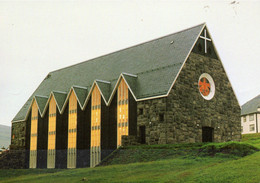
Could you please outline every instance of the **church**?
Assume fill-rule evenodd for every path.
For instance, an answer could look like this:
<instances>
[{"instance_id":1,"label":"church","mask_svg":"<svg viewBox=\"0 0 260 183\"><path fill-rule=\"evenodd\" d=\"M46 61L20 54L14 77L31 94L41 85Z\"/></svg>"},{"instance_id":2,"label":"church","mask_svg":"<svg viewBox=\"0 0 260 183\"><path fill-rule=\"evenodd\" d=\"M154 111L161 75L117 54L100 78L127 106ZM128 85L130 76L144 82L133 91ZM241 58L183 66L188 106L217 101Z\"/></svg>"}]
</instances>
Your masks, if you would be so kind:
<instances>
[{"instance_id":1,"label":"church","mask_svg":"<svg viewBox=\"0 0 260 183\"><path fill-rule=\"evenodd\" d=\"M163 144L209 142L239 141L241 137L240 107L229 80L205 23L199 25L131 47L61 69L49 73L19 111L12 121L12 132L11 149L24 149L26 153L24 162L26 168L65 168L94 167L120 146L144 144Z\"/></svg>"}]
</instances>

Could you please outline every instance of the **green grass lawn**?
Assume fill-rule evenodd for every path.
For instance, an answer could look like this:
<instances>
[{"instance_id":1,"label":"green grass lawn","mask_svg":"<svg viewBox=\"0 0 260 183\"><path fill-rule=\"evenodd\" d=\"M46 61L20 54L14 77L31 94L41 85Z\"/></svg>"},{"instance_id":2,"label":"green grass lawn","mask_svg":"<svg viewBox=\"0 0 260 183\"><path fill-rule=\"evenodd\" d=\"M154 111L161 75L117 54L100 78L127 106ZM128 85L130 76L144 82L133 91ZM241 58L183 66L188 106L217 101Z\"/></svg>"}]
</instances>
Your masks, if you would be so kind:
<instances>
[{"instance_id":1,"label":"green grass lawn","mask_svg":"<svg viewBox=\"0 0 260 183\"><path fill-rule=\"evenodd\" d=\"M247 134L242 136L242 142L245 142L249 144L253 145L259 148L260 148L260 133L256 134Z\"/></svg>"},{"instance_id":2,"label":"green grass lawn","mask_svg":"<svg viewBox=\"0 0 260 183\"><path fill-rule=\"evenodd\" d=\"M65 170L30 169L28 170L0 170L0 182L88 182L208 182L244 182L260 182L260 152L255 147L260 147L260 135L256 134L243 136L243 143L230 143L190 144L161 145L134 147L134 146L121 149L105 162L110 166L101 166L94 168L88 168ZM253 147L247 144L255 145ZM85 177L85 181L81 180Z\"/></svg>"}]
</instances>

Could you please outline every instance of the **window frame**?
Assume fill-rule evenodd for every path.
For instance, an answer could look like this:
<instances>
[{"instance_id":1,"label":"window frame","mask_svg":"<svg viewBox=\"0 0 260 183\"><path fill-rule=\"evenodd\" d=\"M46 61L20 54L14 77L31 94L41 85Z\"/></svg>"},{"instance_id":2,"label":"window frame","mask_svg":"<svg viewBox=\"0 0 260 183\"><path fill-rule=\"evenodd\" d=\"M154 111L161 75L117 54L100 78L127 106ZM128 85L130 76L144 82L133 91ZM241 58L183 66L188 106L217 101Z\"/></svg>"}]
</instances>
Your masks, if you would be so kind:
<instances>
[{"instance_id":1,"label":"window frame","mask_svg":"<svg viewBox=\"0 0 260 183\"><path fill-rule=\"evenodd\" d=\"M254 121L254 114L250 114L249 117L249 121Z\"/></svg>"},{"instance_id":2,"label":"window frame","mask_svg":"<svg viewBox=\"0 0 260 183\"><path fill-rule=\"evenodd\" d=\"M249 126L249 130L250 132L255 131L255 124L250 124Z\"/></svg>"}]
</instances>

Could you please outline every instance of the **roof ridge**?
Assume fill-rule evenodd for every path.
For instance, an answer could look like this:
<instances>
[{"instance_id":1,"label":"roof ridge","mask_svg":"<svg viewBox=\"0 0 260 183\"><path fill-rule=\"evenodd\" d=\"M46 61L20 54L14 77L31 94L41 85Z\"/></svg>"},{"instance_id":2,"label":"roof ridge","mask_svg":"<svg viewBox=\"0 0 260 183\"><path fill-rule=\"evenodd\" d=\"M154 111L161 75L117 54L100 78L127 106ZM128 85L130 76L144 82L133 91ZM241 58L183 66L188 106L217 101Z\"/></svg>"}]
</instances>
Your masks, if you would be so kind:
<instances>
[{"instance_id":1,"label":"roof ridge","mask_svg":"<svg viewBox=\"0 0 260 183\"><path fill-rule=\"evenodd\" d=\"M66 94L68 93L61 91L53 90L50 92L62 93L62 94Z\"/></svg>"},{"instance_id":2,"label":"roof ridge","mask_svg":"<svg viewBox=\"0 0 260 183\"><path fill-rule=\"evenodd\" d=\"M72 85L72 87L74 87L83 89L87 89L89 88L77 85Z\"/></svg>"},{"instance_id":3,"label":"roof ridge","mask_svg":"<svg viewBox=\"0 0 260 183\"><path fill-rule=\"evenodd\" d=\"M48 98L50 98L48 96L38 95L34 95L35 97Z\"/></svg>"},{"instance_id":4,"label":"roof ridge","mask_svg":"<svg viewBox=\"0 0 260 183\"><path fill-rule=\"evenodd\" d=\"M120 74L127 75L133 77L137 77L137 75L136 74L132 74L124 72L123 72Z\"/></svg>"},{"instance_id":5,"label":"roof ridge","mask_svg":"<svg viewBox=\"0 0 260 183\"><path fill-rule=\"evenodd\" d=\"M103 80L97 79L95 79L94 82L97 81L95 82L100 82L108 84L112 84L110 83L112 82Z\"/></svg>"},{"instance_id":6,"label":"roof ridge","mask_svg":"<svg viewBox=\"0 0 260 183\"><path fill-rule=\"evenodd\" d=\"M188 28L172 33L159 37L153 39L140 43L121 49L114 51L111 52L103 55L92 58L91 58L88 60L83 61L69 66L58 69L50 72L49 74L62 70L82 64L86 62L92 61L96 61L96 59L108 56L109 55L115 54L115 53L119 52L132 48L145 44L150 43L150 42L158 40L172 35L192 29L199 26L207 24L204 22L202 23Z\"/></svg>"}]
</instances>

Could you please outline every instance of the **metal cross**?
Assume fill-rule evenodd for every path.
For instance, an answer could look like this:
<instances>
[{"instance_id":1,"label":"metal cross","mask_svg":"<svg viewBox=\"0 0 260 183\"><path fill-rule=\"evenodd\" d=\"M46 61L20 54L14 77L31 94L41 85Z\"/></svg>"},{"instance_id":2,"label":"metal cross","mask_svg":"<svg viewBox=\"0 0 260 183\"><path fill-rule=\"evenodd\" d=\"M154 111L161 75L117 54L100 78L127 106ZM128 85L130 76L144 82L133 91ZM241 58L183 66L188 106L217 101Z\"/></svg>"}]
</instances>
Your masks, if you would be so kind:
<instances>
[{"instance_id":1,"label":"metal cross","mask_svg":"<svg viewBox=\"0 0 260 183\"><path fill-rule=\"evenodd\" d=\"M207 53L207 41L211 41L212 40L206 37L207 33L206 35L206 29L204 29L204 36L201 36L199 37L205 40L205 53Z\"/></svg>"}]
</instances>

